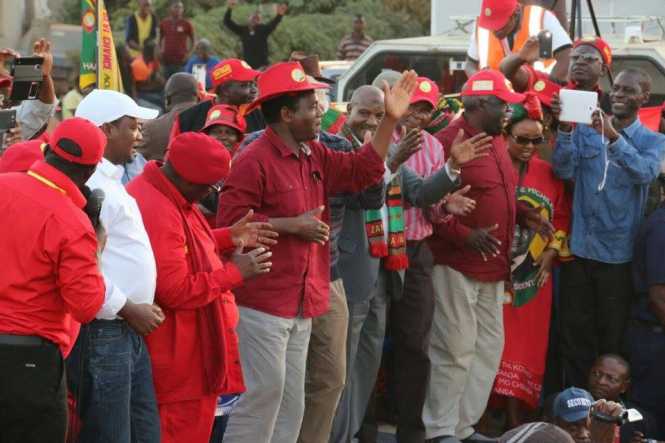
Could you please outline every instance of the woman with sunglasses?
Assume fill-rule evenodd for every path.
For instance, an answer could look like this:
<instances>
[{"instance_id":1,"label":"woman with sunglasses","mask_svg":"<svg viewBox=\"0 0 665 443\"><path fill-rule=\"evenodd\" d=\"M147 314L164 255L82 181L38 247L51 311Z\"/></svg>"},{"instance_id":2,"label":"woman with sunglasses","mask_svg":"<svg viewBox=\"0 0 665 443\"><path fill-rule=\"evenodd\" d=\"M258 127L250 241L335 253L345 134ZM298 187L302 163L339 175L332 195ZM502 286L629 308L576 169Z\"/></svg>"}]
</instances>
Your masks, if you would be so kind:
<instances>
[{"instance_id":1,"label":"woman with sunglasses","mask_svg":"<svg viewBox=\"0 0 665 443\"><path fill-rule=\"evenodd\" d=\"M555 226L556 231L553 239L549 240L530 230L516 224L512 250L512 282L506 285L504 309L505 344L500 369L496 377L493 393L497 399L505 400L509 429L526 423L530 411L534 411L538 406L544 376L549 332L552 295L551 269L560 252L568 225L568 215L563 182L555 177L549 164L535 155L537 148L545 142L542 109L539 99L531 93L527 93L527 98L523 104L512 105L506 132L508 151L513 165L517 184L517 198L520 203L539 208Z\"/></svg>"}]
</instances>

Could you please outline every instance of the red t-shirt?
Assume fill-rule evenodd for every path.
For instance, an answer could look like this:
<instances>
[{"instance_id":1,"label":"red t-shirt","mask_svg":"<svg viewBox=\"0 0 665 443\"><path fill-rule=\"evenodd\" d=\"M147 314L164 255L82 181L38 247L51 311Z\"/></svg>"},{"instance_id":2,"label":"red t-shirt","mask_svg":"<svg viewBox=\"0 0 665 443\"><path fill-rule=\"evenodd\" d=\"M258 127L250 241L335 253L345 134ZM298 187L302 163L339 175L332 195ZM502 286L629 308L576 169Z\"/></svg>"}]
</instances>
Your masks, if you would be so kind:
<instances>
[{"instance_id":1,"label":"red t-shirt","mask_svg":"<svg viewBox=\"0 0 665 443\"><path fill-rule=\"evenodd\" d=\"M191 24L188 20L183 18L175 20L169 17L161 21L160 26L160 41L164 39L164 47L162 55L165 64L185 64L188 54L187 47L187 42L189 38L193 38L193 28Z\"/></svg>"}]
</instances>

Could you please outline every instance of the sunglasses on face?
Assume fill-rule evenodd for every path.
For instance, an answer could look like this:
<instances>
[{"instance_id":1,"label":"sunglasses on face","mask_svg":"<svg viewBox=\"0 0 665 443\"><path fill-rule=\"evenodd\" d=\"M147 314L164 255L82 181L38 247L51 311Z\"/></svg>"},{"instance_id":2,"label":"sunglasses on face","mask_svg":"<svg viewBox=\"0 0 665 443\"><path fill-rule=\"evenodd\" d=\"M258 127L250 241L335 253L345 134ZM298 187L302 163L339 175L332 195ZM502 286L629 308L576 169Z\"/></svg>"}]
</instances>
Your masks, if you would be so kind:
<instances>
[{"instance_id":1,"label":"sunglasses on face","mask_svg":"<svg viewBox=\"0 0 665 443\"><path fill-rule=\"evenodd\" d=\"M534 138L531 138L523 136L517 136L511 135L511 136L516 143L520 145L526 146L530 144L532 144L535 146L542 144L546 140L542 136Z\"/></svg>"}]
</instances>

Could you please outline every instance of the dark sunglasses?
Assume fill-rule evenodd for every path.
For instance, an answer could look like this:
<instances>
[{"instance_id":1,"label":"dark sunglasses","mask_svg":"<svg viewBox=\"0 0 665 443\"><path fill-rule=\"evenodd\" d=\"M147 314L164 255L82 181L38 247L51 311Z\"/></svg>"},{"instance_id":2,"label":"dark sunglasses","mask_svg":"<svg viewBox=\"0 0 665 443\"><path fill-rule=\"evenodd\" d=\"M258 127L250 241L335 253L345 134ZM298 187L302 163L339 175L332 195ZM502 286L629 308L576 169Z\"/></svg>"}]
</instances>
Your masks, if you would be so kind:
<instances>
[{"instance_id":1,"label":"dark sunglasses","mask_svg":"<svg viewBox=\"0 0 665 443\"><path fill-rule=\"evenodd\" d=\"M535 146L539 145L545 142L545 138L541 136L542 137L531 138L522 136L518 136L510 135L517 144L525 146L529 144L533 144Z\"/></svg>"}]
</instances>

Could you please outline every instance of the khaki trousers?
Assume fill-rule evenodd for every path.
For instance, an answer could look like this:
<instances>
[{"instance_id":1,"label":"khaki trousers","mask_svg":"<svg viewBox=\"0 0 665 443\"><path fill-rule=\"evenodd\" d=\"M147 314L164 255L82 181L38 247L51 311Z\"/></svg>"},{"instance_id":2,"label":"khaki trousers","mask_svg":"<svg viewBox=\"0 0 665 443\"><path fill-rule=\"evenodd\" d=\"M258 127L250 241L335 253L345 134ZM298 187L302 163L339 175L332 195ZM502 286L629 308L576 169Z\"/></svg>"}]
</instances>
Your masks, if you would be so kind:
<instances>
[{"instance_id":1,"label":"khaki trousers","mask_svg":"<svg viewBox=\"0 0 665 443\"><path fill-rule=\"evenodd\" d=\"M500 362L504 343L502 304L504 282L482 282L470 278L447 266L436 265L433 269L432 280L435 297L434 317L430 340L431 373L423 415L427 439L444 436L455 436L459 439L466 439L474 433L473 427L480 419L485 409Z\"/></svg>"},{"instance_id":2,"label":"khaki trousers","mask_svg":"<svg viewBox=\"0 0 665 443\"><path fill-rule=\"evenodd\" d=\"M322 443L328 441L331 430L334 415L345 384L346 372L346 332L348 327L349 315L343 282L341 278L330 282L330 306L327 313L319 317L312 319L312 330L307 357L307 363L305 387L305 411L298 441L300 443Z\"/></svg>"}]
</instances>

